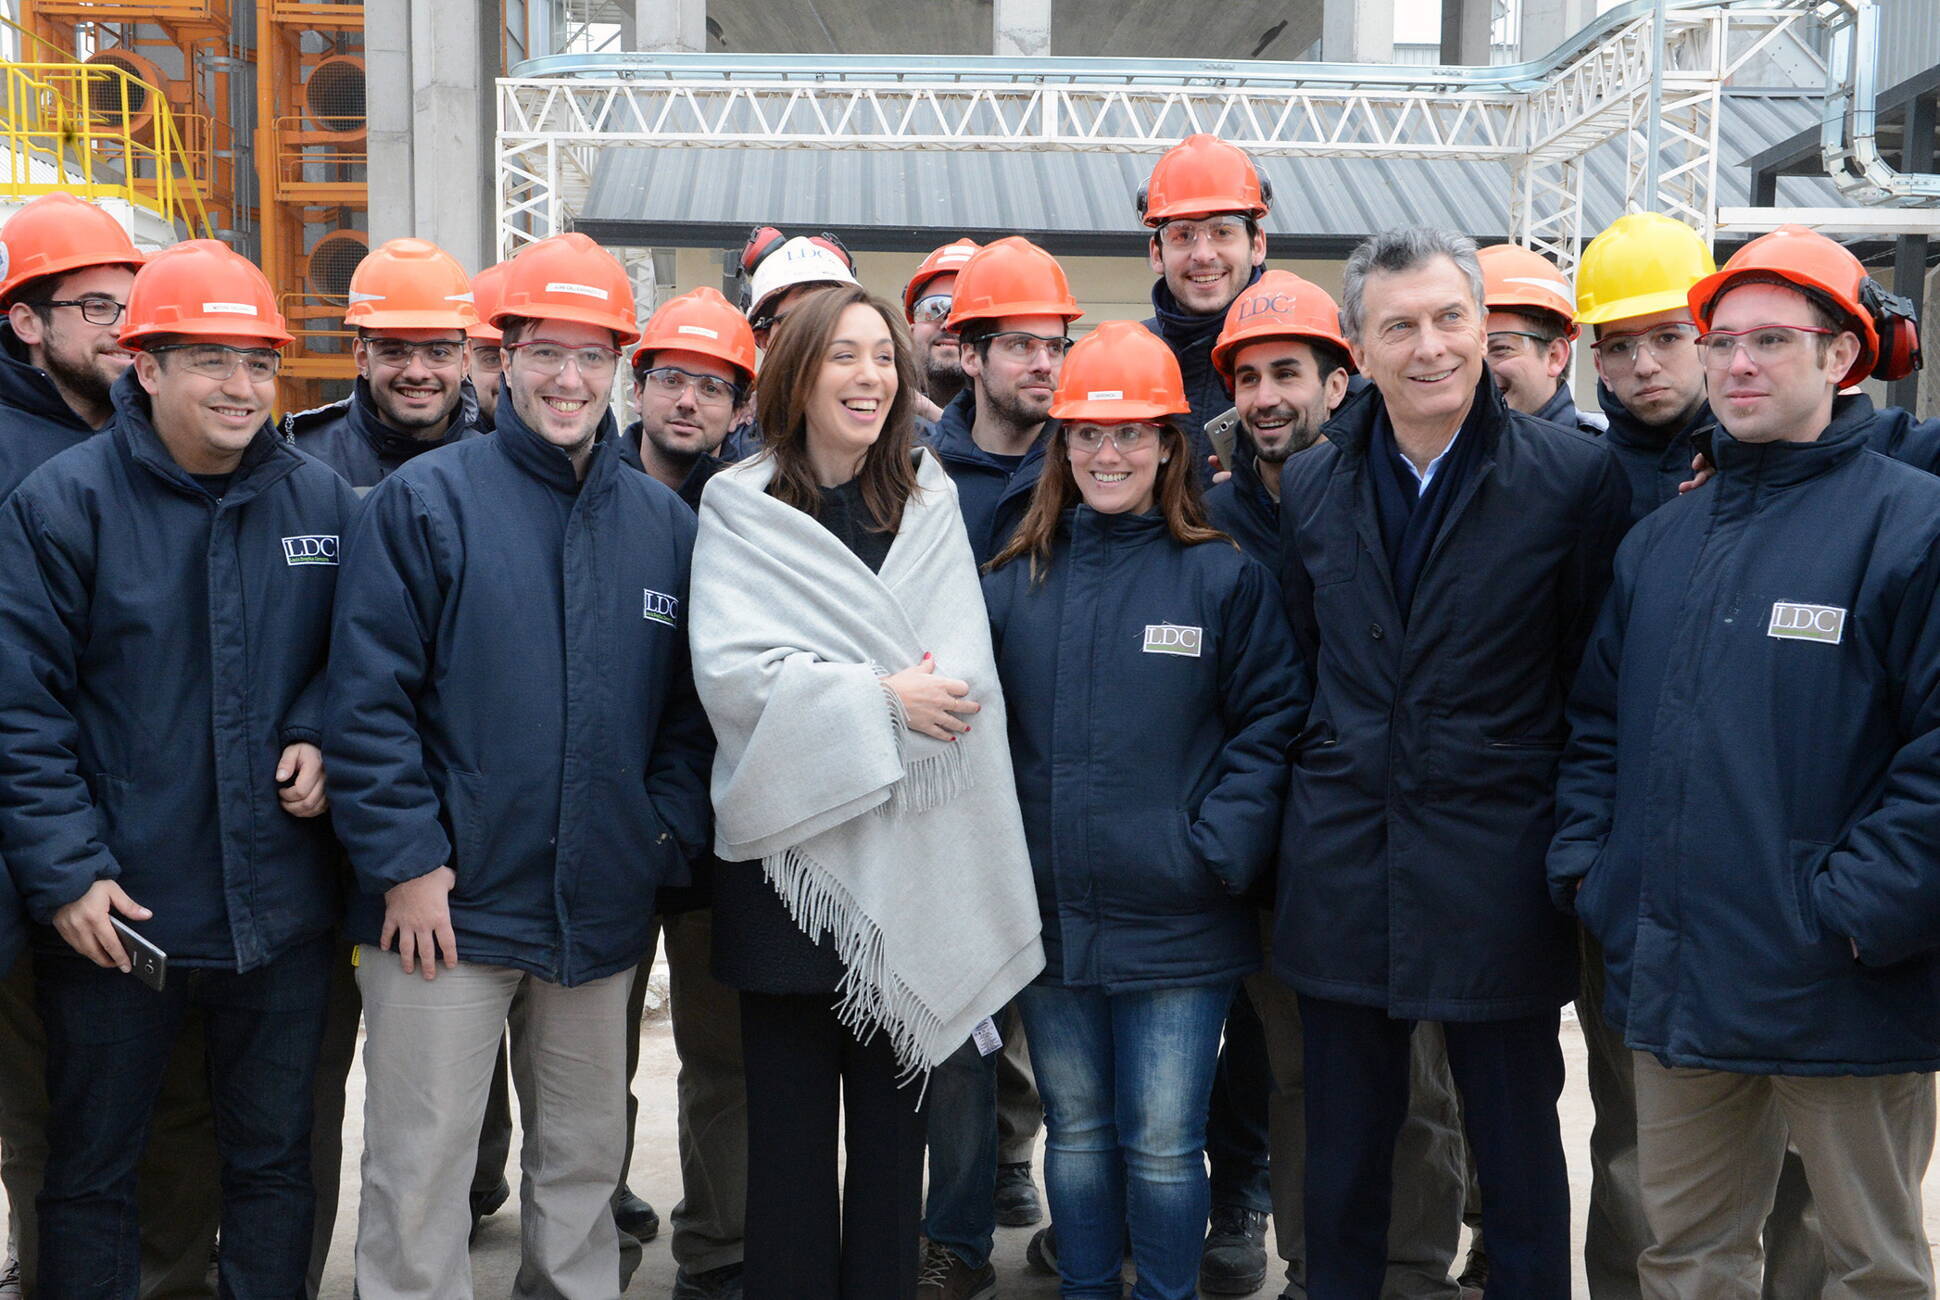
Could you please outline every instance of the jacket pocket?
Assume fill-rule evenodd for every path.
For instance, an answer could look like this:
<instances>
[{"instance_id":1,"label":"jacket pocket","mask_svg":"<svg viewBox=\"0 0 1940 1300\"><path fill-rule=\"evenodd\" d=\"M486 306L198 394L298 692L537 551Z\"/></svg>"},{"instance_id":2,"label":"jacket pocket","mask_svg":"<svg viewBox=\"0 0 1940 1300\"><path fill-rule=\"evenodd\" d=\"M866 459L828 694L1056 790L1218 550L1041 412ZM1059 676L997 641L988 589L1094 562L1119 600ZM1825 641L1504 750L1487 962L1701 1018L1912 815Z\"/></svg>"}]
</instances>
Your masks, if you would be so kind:
<instances>
[{"instance_id":1,"label":"jacket pocket","mask_svg":"<svg viewBox=\"0 0 1940 1300\"><path fill-rule=\"evenodd\" d=\"M1804 840L1790 840L1788 844L1788 868L1791 878L1789 896L1798 939L1819 963L1833 969L1846 969L1855 963L1851 938L1831 933L1819 920L1812 896L1814 881L1823 872L1834 846L1828 843Z\"/></svg>"},{"instance_id":2,"label":"jacket pocket","mask_svg":"<svg viewBox=\"0 0 1940 1300\"><path fill-rule=\"evenodd\" d=\"M448 819L453 860L448 863L457 877L454 893L472 893L482 882L477 878L483 865L486 833L483 823L485 812L482 774L455 768L445 771L441 798Z\"/></svg>"}]
</instances>

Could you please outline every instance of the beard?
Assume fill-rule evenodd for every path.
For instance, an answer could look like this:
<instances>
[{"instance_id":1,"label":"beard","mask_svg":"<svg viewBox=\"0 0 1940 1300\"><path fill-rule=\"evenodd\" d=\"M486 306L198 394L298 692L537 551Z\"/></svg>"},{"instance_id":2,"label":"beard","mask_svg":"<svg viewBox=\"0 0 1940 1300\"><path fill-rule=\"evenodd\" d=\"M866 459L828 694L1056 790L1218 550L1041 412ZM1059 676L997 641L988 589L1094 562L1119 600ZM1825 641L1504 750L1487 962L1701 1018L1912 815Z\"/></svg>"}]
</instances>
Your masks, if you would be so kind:
<instances>
[{"instance_id":1,"label":"beard","mask_svg":"<svg viewBox=\"0 0 1940 1300\"><path fill-rule=\"evenodd\" d=\"M101 353L90 353L86 362L76 362L49 349L43 355L43 368L60 388L91 404L106 406L110 403L110 389L124 367L117 367L112 374L106 374Z\"/></svg>"},{"instance_id":2,"label":"beard","mask_svg":"<svg viewBox=\"0 0 1940 1300\"><path fill-rule=\"evenodd\" d=\"M921 378L925 393L933 400L942 401L945 395L952 396L961 391L968 380L959 361L939 361L933 351L926 357Z\"/></svg>"},{"instance_id":3,"label":"beard","mask_svg":"<svg viewBox=\"0 0 1940 1300\"><path fill-rule=\"evenodd\" d=\"M1247 431L1259 460L1267 464L1281 464L1312 446L1319 440L1324 418L1313 412L1295 413L1285 429L1285 441L1276 448L1270 450L1264 447L1250 428ZM1264 414L1276 416L1282 412L1272 411Z\"/></svg>"}]
</instances>

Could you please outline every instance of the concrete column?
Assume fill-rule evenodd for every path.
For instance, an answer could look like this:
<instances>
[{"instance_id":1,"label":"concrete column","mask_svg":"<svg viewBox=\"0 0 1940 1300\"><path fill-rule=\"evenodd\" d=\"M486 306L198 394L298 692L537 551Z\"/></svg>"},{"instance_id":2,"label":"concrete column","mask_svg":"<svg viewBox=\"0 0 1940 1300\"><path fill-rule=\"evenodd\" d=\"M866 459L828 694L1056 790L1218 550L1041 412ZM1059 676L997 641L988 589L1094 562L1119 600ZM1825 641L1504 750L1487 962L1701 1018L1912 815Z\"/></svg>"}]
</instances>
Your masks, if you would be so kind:
<instances>
[{"instance_id":1,"label":"concrete column","mask_svg":"<svg viewBox=\"0 0 1940 1300\"><path fill-rule=\"evenodd\" d=\"M993 53L997 56L1042 57L1051 55L1051 35L1054 0L995 0L993 7Z\"/></svg>"},{"instance_id":2,"label":"concrete column","mask_svg":"<svg viewBox=\"0 0 1940 1300\"><path fill-rule=\"evenodd\" d=\"M372 245L402 235L433 240L473 271L494 261L492 234L496 199L494 163L495 87L499 58L496 7L431 0L367 0L365 35L371 188L370 225Z\"/></svg>"},{"instance_id":3,"label":"concrete column","mask_svg":"<svg viewBox=\"0 0 1940 1300\"><path fill-rule=\"evenodd\" d=\"M1394 15L1391 0L1323 0L1321 59L1328 62L1392 64L1394 56Z\"/></svg>"},{"instance_id":4,"label":"concrete column","mask_svg":"<svg viewBox=\"0 0 1940 1300\"><path fill-rule=\"evenodd\" d=\"M1442 0L1441 49L1441 62L1450 65L1488 65L1491 60L1491 32L1494 0Z\"/></svg>"},{"instance_id":5,"label":"concrete column","mask_svg":"<svg viewBox=\"0 0 1940 1300\"><path fill-rule=\"evenodd\" d=\"M633 11L636 43L628 46L636 50L675 53L703 53L707 51L707 0L634 0Z\"/></svg>"},{"instance_id":6,"label":"concrete column","mask_svg":"<svg viewBox=\"0 0 1940 1300\"><path fill-rule=\"evenodd\" d=\"M1520 32L1520 58L1525 61L1541 58L1588 25L1596 17L1597 9L1594 0L1522 0Z\"/></svg>"}]
</instances>

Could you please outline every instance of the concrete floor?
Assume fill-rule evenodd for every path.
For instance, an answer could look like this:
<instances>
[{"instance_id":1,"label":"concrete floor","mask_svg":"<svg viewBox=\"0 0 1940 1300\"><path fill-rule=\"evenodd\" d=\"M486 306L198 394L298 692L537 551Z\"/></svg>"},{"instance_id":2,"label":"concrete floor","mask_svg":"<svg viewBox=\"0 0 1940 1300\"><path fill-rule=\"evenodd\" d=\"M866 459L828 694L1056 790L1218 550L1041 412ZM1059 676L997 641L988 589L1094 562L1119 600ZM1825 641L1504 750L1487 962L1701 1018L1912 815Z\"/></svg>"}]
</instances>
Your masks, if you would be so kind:
<instances>
[{"instance_id":1,"label":"concrete floor","mask_svg":"<svg viewBox=\"0 0 1940 1300\"><path fill-rule=\"evenodd\" d=\"M665 1005L648 1010L636 1091L642 1102L630 1185L666 1216L681 1192L675 1149L674 1103L676 1063ZM1568 1077L1562 1101L1562 1131L1570 1161L1574 1231L1579 1259L1574 1291L1579 1300L1587 1295L1581 1276L1580 1247L1588 1196L1587 1156L1591 1109L1584 1080L1584 1049L1580 1033L1566 1009L1563 1042ZM324 1300L349 1300L352 1294L352 1255L358 1198L356 1171L361 1153L362 1070L353 1069L345 1138L346 1184L323 1289ZM475 1293L479 1300L502 1300L510 1295L519 1255L519 1225L516 1198L482 1225L472 1253ZM1055 1279L1031 1272L1025 1264L1024 1249L1035 1228L998 1229L995 1259L1002 1300L1049 1300L1058 1294ZM625 1296L632 1298L669 1296L675 1271L665 1230L647 1246L643 1263ZM1929 1239L1940 1239L1940 1173L1930 1169L1925 1185ZM1258 1299L1277 1297L1283 1280L1276 1265ZM653 993L665 993L664 967L657 971Z\"/></svg>"}]
</instances>

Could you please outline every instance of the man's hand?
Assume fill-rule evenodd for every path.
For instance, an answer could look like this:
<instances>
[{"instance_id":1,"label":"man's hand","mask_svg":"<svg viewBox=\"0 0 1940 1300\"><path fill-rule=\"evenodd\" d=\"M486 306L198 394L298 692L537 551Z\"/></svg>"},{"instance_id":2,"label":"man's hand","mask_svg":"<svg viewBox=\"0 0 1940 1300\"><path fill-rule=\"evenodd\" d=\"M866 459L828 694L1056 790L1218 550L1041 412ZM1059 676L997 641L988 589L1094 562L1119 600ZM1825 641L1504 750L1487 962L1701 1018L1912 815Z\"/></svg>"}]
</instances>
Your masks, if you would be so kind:
<instances>
[{"instance_id":1,"label":"man's hand","mask_svg":"<svg viewBox=\"0 0 1940 1300\"><path fill-rule=\"evenodd\" d=\"M1715 468L1703 454L1699 453L1693 457L1691 464L1694 478L1679 483L1678 490L1680 495L1702 486L1715 475Z\"/></svg>"},{"instance_id":2,"label":"man's hand","mask_svg":"<svg viewBox=\"0 0 1940 1300\"><path fill-rule=\"evenodd\" d=\"M113 879L98 880L80 897L61 907L55 914L53 924L62 939L80 955L103 967L116 967L124 973L131 971L131 963L109 918L111 911L133 920L147 920L153 912L132 900Z\"/></svg>"},{"instance_id":3,"label":"man's hand","mask_svg":"<svg viewBox=\"0 0 1940 1300\"><path fill-rule=\"evenodd\" d=\"M405 974L421 972L426 981L435 979L438 950L442 950L447 968L456 968L458 957L449 915L448 896L455 883L455 873L447 866L441 866L423 876L394 886L385 892L385 915L380 937L380 949L390 952L394 936Z\"/></svg>"},{"instance_id":4,"label":"man's hand","mask_svg":"<svg viewBox=\"0 0 1940 1300\"><path fill-rule=\"evenodd\" d=\"M917 419L934 422L940 419L942 412L942 408L924 394L918 393L914 395L913 410Z\"/></svg>"},{"instance_id":5,"label":"man's hand","mask_svg":"<svg viewBox=\"0 0 1940 1300\"><path fill-rule=\"evenodd\" d=\"M284 748L276 770L279 799L285 812L300 818L312 818L324 812L328 805L324 784L323 757L318 746L305 742L295 742Z\"/></svg>"},{"instance_id":6,"label":"man's hand","mask_svg":"<svg viewBox=\"0 0 1940 1300\"><path fill-rule=\"evenodd\" d=\"M1222 468L1220 459L1216 452L1207 456L1207 462L1212 471L1212 485L1217 485L1226 481L1232 477L1232 471Z\"/></svg>"}]
</instances>

